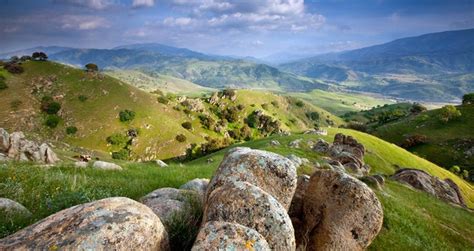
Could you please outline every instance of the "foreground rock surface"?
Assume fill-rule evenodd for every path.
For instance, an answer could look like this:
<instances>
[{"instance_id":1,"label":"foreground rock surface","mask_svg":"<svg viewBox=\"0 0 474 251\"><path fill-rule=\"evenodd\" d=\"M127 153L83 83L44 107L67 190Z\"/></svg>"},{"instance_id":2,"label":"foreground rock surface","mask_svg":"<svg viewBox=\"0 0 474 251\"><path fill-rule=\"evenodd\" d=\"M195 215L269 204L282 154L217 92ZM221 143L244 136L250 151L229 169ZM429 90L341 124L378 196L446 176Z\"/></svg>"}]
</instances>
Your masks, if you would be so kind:
<instances>
[{"instance_id":1,"label":"foreground rock surface","mask_svg":"<svg viewBox=\"0 0 474 251\"><path fill-rule=\"evenodd\" d=\"M167 233L159 218L146 206L127 198L114 197L72 207L59 212L47 218L12 235L0 240L0 250L167 250L169 245Z\"/></svg>"},{"instance_id":2,"label":"foreground rock surface","mask_svg":"<svg viewBox=\"0 0 474 251\"><path fill-rule=\"evenodd\" d=\"M422 170L405 168L396 171L392 178L402 183L407 184L416 189L423 191L432 195L445 201L464 206L466 206L458 187L455 183L448 179L444 181L436 177L429 174Z\"/></svg>"},{"instance_id":3,"label":"foreground rock surface","mask_svg":"<svg viewBox=\"0 0 474 251\"><path fill-rule=\"evenodd\" d=\"M217 221L221 221L240 224L255 230L265 238L272 250L295 250L296 246L294 232L291 221L284 207L274 198L262 189L247 182L239 182L238 181L224 184L213 191L208 198L203 217L203 222Z\"/></svg>"},{"instance_id":4,"label":"foreground rock surface","mask_svg":"<svg viewBox=\"0 0 474 251\"><path fill-rule=\"evenodd\" d=\"M330 170L317 170L311 177L310 181L305 194L303 207L304 215L303 214L304 232L308 234L305 239L309 241L306 244L307 250L362 250L368 247L381 229L383 220L383 212L381 204L370 188L362 182L344 173Z\"/></svg>"},{"instance_id":5,"label":"foreground rock surface","mask_svg":"<svg viewBox=\"0 0 474 251\"><path fill-rule=\"evenodd\" d=\"M207 197L217 188L225 184L237 181L245 181L260 188L274 197L282 204L285 209L289 208L294 193L296 188L296 169L293 163L288 159L274 153L242 147L238 147L229 151L211 180L207 192Z\"/></svg>"},{"instance_id":6,"label":"foreground rock surface","mask_svg":"<svg viewBox=\"0 0 474 251\"><path fill-rule=\"evenodd\" d=\"M232 223L217 221L212 221L204 224L199 233L192 249L193 251L210 250L208 251L227 250L263 250L261 251L271 250L265 238L256 231L252 229L236 223Z\"/></svg>"}]
</instances>

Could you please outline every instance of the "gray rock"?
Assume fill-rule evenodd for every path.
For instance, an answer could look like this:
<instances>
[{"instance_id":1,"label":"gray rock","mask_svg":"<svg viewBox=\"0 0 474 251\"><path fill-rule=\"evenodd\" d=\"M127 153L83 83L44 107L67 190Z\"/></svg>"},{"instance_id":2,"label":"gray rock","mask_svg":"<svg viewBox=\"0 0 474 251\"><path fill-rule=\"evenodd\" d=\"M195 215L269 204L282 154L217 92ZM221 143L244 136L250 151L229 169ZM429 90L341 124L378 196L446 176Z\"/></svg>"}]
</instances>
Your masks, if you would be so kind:
<instances>
[{"instance_id":1,"label":"gray rock","mask_svg":"<svg viewBox=\"0 0 474 251\"><path fill-rule=\"evenodd\" d=\"M77 168L87 168L88 166L88 162L82 161L78 161L74 163L74 166Z\"/></svg>"},{"instance_id":2,"label":"gray rock","mask_svg":"<svg viewBox=\"0 0 474 251\"><path fill-rule=\"evenodd\" d=\"M288 146L291 148L300 148L300 145L302 141L302 139L298 139L291 141Z\"/></svg>"},{"instance_id":3,"label":"gray rock","mask_svg":"<svg viewBox=\"0 0 474 251\"><path fill-rule=\"evenodd\" d=\"M296 168L292 162L280 155L270 152L241 147L237 147L232 149L227 153L210 182L207 192L207 198L212 191L218 187L230 182L239 181L245 181L257 186L263 190L269 193L279 201L285 209L288 209L291 203L291 199L296 188Z\"/></svg>"},{"instance_id":4,"label":"gray rock","mask_svg":"<svg viewBox=\"0 0 474 251\"><path fill-rule=\"evenodd\" d=\"M20 144L21 140L25 137L23 133L21 132L15 132L11 134L10 135L10 147L9 147L7 156L12 159L14 159L19 160L20 152Z\"/></svg>"},{"instance_id":5,"label":"gray rock","mask_svg":"<svg viewBox=\"0 0 474 251\"><path fill-rule=\"evenodd\" d=\"M108 162L102 161L95 161L93 164L93 168L105 170L122 170L122 167L116 164Z\"/></svg>"},{"instance_id":6,"label":"gray rock","mask_svg":"<svg viewBox=\"0 0 474 251\"><path fill-rule=\"evenodd\" d=\"M168 250L169 246L167 233L159 218L146 206L127 198L115 197L100 200L76 206L60 211L12 235L0 240L0 250L119 250Z\"/></svg>"},{"instance_id":7,"label":"gray rock","mask_svg":"<svg viewBox=\"0 0 474 251\"><path fill-rule=\"evenodd\" d=\"M271 140L269 143L270 146L280 146L281 145L279 141L277 140Z\"/></svg>"},{"instance_id":8,"label":"gray rock","mask_svg":"<svg viewBox=\"0 0 474 251\"><path fill-rule=\"evenodd\" d=\"M164 162L161 160L155 160L155 162L158 166L163 167L168 167L168 165Z\"/></svg>"},{"instance_id":9,"label":"gray rock","mask_svg":"<svg viewBox=\"0 0 474 251\"><path fill-rule=\"evenodd\" d=\"M298 168L302 165L309 164L310 162L307 158L303 158L299 157L294 154L291 154L286 157Z\"/></svg>"},{"instance_id":10,"label":"gray rock","mask_svg":"<svg viewBox=\"0 0 474 251\"><path fill-rule=\"evenodd\" d=\"M313 145L313 150L320 153L327 153L329 150L330 144L324 140L322 139L318 139L318 140L314 146Z\"/></svg>"},{"instance_id":11,"label":"gray rock","mask_svg":"<svg viewBox=\"0 0 474 251\"><path fill-rule=\"evenodd\" d=\"M236 223L232 223L217 221L212 221L204 224L204 225L200 230L192 249L194 251L199 251L204 250L208 251L229 250L256 250L260 251L271 250L267 242L263 236L256 231L252 229Z\"/></svg>"},{"instance_id":12,"label":"gray rock","mask_svg":"<svg viewBox=\"0 0 474 251\"><path fill-rule=\"evenodd\" d=\"M198 193L201 197L202 198L204 198L209 182L209 179L205 179L197 178L190 181L189 181L181 186L180 189L191 190L192 190Z\"/></svg>"},{"instance_id":13,"label":"gray rock","mask_svg":"<svg viewBox=\"0 0 474 251\"><path fill-rule=\"evenodd\" d=\"M4 220L20 217L21 218L28 218L32 216L31 212L29 210L19 203L15 201L11 200L7 198L0 198L0 217Z\"/></svg>"},{"instance_id":14,"label":"gray rock","mask_svg":"<svg viewBox=\"0 0 474 251\"><path fill-rule=\"evenodd\" d=\"M1 128L0 129L0 152L4 152L4 153L8 151L10 143L10 138L9 134L5 129Z\"/></svg>"},{"instance_id":15,"label":"gray rock","mask_svg":"<svg viewBox=\"0 0 474 251\"><path fill-rule=\"evenodd\" d=\"M203 222L218 221L237 223L253 229L262 235L266 240L272 250L295 250L295 243L294 230L290 219L284 207L272 196L258 187L247 182L240 182L236 181L227 183L215 189L208 198L203 217Z\"/></svg>"}]
</instances>

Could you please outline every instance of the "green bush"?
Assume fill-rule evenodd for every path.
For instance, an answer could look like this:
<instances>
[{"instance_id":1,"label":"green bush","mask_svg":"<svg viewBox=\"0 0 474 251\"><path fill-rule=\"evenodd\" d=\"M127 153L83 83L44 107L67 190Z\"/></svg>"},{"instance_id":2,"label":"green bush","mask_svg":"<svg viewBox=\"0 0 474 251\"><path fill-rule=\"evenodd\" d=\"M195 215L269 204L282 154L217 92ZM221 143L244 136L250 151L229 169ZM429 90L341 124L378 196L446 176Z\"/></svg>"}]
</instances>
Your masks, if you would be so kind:
<instances>
[{"instance_id":1,"label":"green bush","mask_svg":"<svg viewBox=\"0 0 474 251\"><path fill-rule=\"evenodd\" d=\"M262 104L261 106L264 110L268 110L269 109L269 105L266 103Z\"/></svg>"},{"instance_id":2,"label":"green bush","mask_svg":"<svg viewBox=\"0 0 474 251\"><path fill-rule=\"evenodd\" d=\"M455 174L459 174L461 172L461 168L459 166L455 165L453 166L449 169L450 171L451 172Z\"/></svg>"},{"instance_id":3,"label":"green bush","mask_svg":"<svg viewBox=\"0 0 474 251\"><path fill-rule=\"evenodd\" d=\"M278 101L272 101L271 103L275 108L279 108L279 104Z\"/></svg>"},{"instance_id":4,"label":"green bush","mask_svg":"<svg viewBox=\"0 0 474 251\"><path fill-rule=\"evenodd\" d=\"M7 84L4 82L3 76L0 76L0 90L3 90L8 88Z\"/></svg>"},{"instance_id":5,"label":"green bush","mask_svg":"<svg viewBox=\"0 0 474 251\"><path fill-rule=\"evenodd\" d=\"M129 140L129 138L125 135L121 133L114 133L106 138L107 143L118 146L125 146Z\"/></svg>"},{"instance_id":6,"label":"green bush","mask_svg":"<svg viewBox=\"0 0 474 251\"><path fill-rule=\"evenodd\" d=\"M461 115L461 113L455 106L451 105L447 105L443 107L442 107L440 111L439 118L442 122L446 123L450 121L460 117Z\"/></svg>"},{"instance_id":7,"label":"green bush","mask_svg":"<svg viewBox=\"0 0 474 251\"><path fill-rule=\"evenodd\" d=\"M181 124L183 128L187 129L188 130L192 130L193 128L191 122L185 122Z\"/></svg>"},{"instance_id":8,"label":"green bush","mask_svg":"<svg viewBox=\"0 0 474 251\"><path fill-rule=\"evenodd\" d=\"M464 95L463 94L462 103L463 105L472 104L474 104L474 93L469 93Z\"/></svg>"},{"instance_id":9,"label":"green bush","mask_svg":"<svg viewBox=\"0 0 474 251\"><path fill-rule=\"evenodd\" d=\"M179 142L185 142L187 139L185 135L183 134L179 134L174 138Z\"/></svg>"},{"instance_id":10,"label":"green bush","mask_svg":"<svg viewBox=\"0 0 474 251\"><path fill-rule=\"evenodd\" d=\"M413 114L417 114L422 112L427 111L427 108L424 106L418 103L414 103L410 109L410 112Z\"/></svg>"},{"instance_id":11,"label":"green bush","mask_svg":"<svg viewBox=\"0 0 474 251\"><path fill-rule=\"evenodd\" d=\"M132 121L135 117L136 113L133 111L129 110L125 109L127 110L120 111L119 114L119 118L121 122L125 122Z\"/></svg>"},{"instance_id":12,"label":"green bush","mask_svg":"<svg viewBox=\"0 0 474 251\"><path fill-rule=\"evenodd\" d=\"M44 96L41 101L41 110L46 113L52 115L57 114L61 108L61 104L53 100L53 98L49 96Z\"/></svg>"},{"instance_id":13,"label":"green bush","mask_svg":"<svg viewBox=\"0 0 474 251\"><path fill-rule=\"evenodd\" d=\"M129 159L130 151L126 149L121 149L121 150L114 152L112 152L112 158L115 159L123 160L127 160Z\"/></svg>"},{"instance_id":14,"label":"green bush","mask_svg":"<svg viewBox=\"0 0 474 251\"><path fill-rule=\"evenodd\" d=\"M320 116L318 112L312 111L314 112L310 112L306 113L306 115L310 120L317 121L319 120Z\"/></svg>"},{"instance_id":15,"label":"green bush","mask_svg":"<svg viewBox=\"0 0 474 251\"><path fill-rule=\"evenodd\" d=\"M59 116L55 115L48 115L45 122L45 125L51 128L56 128L59 123L61 119Z\"/></svg>"},{"instance_id":16,"label":"green bush","mask_svg":"<svg viewBox=\"0 0 474 251\"><path fill-rule=\"evenodd\" d=\"M78 130L77 127L73 126L70 126L66 128L66 133L69 135L77 133Z\"/></svg>"},{"instance_id":17,"label":"green bush","mask_svg":"<svg viewBox=\"0 0 474 251\"><path fill-rule=\"evenodd\" d=\"M216 121L211 117L207 115L202 114L198 116L200 117L199 118L203 127L204 128L210 130L214 130L216 123Z\"/></svg>"},{"instance_id":18,"label":"green bush","mask_svg":"<svg viewBox=\"0 0 474 251\"><path fill-rule=\"evenodd\" d=\"M295 103L296 106L300 107L304 107L304 105L303 101L299 100L298 99Z\"/></svg>"},{"instance_id":19,"label":"green bush","mask_svg":"<svg viewBox=\"0 0 474 251\"><path fill-rule=\"evenodd\" d=\"M159 96L157 99L159 103L166 104L167 104L171 101L167 98L169 97L163 96Z\"/></svg>"},{"instance_id":20,"label":"green bush","mask_svg":"<svg viewBox=\"0 0 474 251\"><path fill-rule=\"evenodd\" d=\"M79 95L78 98L81 102L85 102L88 98L87 96L83 95Z\"/></svg>"}]
</instances>

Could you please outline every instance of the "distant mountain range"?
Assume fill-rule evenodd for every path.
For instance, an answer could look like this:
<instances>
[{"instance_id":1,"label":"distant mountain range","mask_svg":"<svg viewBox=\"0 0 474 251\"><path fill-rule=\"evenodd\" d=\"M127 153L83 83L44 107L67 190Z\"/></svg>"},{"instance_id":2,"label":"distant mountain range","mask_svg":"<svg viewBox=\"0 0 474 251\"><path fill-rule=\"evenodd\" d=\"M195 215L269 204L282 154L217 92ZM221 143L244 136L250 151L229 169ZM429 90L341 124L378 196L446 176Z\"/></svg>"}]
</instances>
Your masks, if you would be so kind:
<instances>
[{"instance_id":1,"label":"distant mountain range","mask_svg":"<svg viewBox=\"0 0 474 251\"><path fill-rule=\"evenodd\" d=\"M264 59L211 55L190 50L154 43L119 46L111 49L79 49L55 46L51 47L39 47L3 54L0 58L6 58L12 55L21 55L30 54L35 51L44 51L49 55L50 59L79 67L92 62L97 64L102 69L119 71L124 70L138 71L150 75L169 76L186 80L202 86L214 88L255 88L285 91L307 91L315 89L344 89L352 91L372 92L396 98L420 101L458 101L463 94L474 91L474 29L425 34L421 36L400 39L384 44L343 52L326 54L298 60L302 55L292 54L286 60L296 59L292 62L271 66L263 62L271 61L275 63L285 61L284 54L277 54Z\"/></svg>"}]
</instances>

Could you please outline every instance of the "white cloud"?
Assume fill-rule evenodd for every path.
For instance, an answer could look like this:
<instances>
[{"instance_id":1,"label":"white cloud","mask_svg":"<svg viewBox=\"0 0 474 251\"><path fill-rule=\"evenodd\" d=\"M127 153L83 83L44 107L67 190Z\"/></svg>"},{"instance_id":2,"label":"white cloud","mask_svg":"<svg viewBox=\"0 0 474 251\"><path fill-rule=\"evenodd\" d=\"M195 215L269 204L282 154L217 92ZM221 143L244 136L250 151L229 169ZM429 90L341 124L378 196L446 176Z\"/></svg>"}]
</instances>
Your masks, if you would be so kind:
<instances>
[{"instance_id":1,"label":"white cloud","mask_svg":"<svg viewBox=\"0 0 474 251\"><path fill-rule=\"evenodd\" d=\"M132 5L134 8L143 7L150 7L154 6L155 2L155 0L133 0Z\"/></svg>"},{"instance_id":2,"label":"white cloud","mask_svg":"<svg viewBox=\"0 0 474 251\"><path fill-rule=\"evenodd\" d=\"M163 24L167 26L186 26L190 25L193 21L193 19L186 17L172 18L174 17L169 17L165 19L164 18Z\"/></svg>"},{"instance_id":3,"label":"white cloud","mask_svg":"<svg viewBox=\"0 0 474 251\"><path fill-rule=\"evenodd\" d=\"M100 28L106 28L110 27L109 23L108 22L105 18L95 16L83 15L65 15L60 17L59 22L61 23L61 27L62 29L85 30L94 30Z\"/></svg>"},{"instance_id":4,"label":"white cloud","mask_svg":"<svg viewBox=\"0 0 474 251\"><path fill-rule=\"evenodd\" d=\"M101 10L106 8L114 4L114 1L112 0L54 0L54 2L61 3L71 4L85 7L93 9Z\"/></svg>"}]
</instances>

